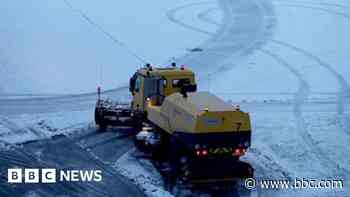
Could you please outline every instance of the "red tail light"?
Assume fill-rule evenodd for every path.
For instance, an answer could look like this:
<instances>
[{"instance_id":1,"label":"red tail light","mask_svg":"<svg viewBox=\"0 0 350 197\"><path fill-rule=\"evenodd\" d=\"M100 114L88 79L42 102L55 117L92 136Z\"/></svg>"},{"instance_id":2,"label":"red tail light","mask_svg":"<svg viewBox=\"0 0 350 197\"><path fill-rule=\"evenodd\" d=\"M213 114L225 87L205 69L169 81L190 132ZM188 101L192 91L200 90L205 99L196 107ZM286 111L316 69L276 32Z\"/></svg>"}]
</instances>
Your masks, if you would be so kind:
<instances>
[{"instance_id":1,"label":"red tail light","mask_svg":"<svg viewBox=\"0 0 350 197\"><path fill-rule=\"evenodd\" d=\"M238 148L234 150L233 153L234 156L242 156L246 153L246 149L240 148Z\"/></svg>"},{"instance_id":2,"label":"red tail light","mask_svg":"<svg viewBox=\"0 0 350 197\"><path fill-rule=\"evenodd\" d=\"M208 151L204 149L205 150L198 150L197 149L196 154L198 157L207 156L208 155Z\"/></svg>"},{"instance_id":3,"label":"red tail light","mask_svg":"<svg viewBox=\"0 0 350 197\"><path fill-rule=\"evenodd\" d=\"M208 155L208 151L206 150L202 150L202 155L204 156Z\"/></svg>"}]
</instances>

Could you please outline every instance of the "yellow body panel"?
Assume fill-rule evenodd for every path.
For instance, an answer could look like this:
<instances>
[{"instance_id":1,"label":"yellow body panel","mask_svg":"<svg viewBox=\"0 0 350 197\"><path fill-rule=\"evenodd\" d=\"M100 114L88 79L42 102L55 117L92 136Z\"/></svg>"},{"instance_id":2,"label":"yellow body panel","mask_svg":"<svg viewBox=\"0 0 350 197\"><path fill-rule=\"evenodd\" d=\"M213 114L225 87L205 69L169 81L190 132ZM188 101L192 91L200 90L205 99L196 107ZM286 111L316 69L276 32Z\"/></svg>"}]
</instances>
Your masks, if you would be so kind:
<instances>
[{"instance_id":1,"label":"yellow body panel","mask_svg":"<svg viewBox=\"0 0 350 197\"><path fill-rule=\"evenodd\" d=\"M202 93L195 92L197 93L189 93L187 98L177 92L165 98L164 103L160 106L152 106L149 102L147 109L148 119L169 133L172 133L176 131L191 133L201 133L224 132L246 131L250 133L251 129L249 114L243 112L236 109L219 98L209 93L200 92Z\"/></svg>"},{"instance_id":2,"label":"yellow body panel","mask_svg":"<svg viewBox=\"0 0 350 197\"><path fill-rule=\"evenodd\" d=\"M208 112L201 114L203 115L198 116L198 119L195 130L197 133L220 132L246 131L250 131L251 130L250 119L248 114L240 111L227 111L225 112Z\"/></svg>"},{"instance_id":3,"label":"yellow body panel","mask_svg":"<svg viewBox=\"0 0 350 197\"><path fill-rule=\"evenodd\" d=\"M199 133L227 132L244 131L250 132L251 128L249 114L236 109L231 105L214 95L207 92L195 92L187 93L187 97L179 93L181 87L174 85L175 80L185 80L190 84L195 84L195 79L194 74L191 70L179 68L154 68L148 67L137 70L138 82L139 91L133 91L133 109L147 112L147 119L170 134L174 132ZM146 80L150 80L153 78L158 79L162 81L163 92L164 100L160 103L151 101L147 102L147 96L145 92L146 85Z\"/></svg>"}]
</instances>

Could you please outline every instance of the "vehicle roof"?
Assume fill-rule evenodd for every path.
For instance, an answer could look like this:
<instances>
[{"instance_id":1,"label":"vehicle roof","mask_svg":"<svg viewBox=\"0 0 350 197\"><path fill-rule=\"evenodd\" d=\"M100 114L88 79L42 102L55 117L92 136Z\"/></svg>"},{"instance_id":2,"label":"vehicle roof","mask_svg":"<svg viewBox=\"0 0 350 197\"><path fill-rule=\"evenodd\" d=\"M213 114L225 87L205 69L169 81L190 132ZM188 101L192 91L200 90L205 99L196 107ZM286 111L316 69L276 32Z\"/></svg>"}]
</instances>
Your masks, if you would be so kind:
<instances>
[{"instance_id":1,"label":"vehicle roof","mask_svg":"<svg viewBox=\"0 0 350 197\"><path fill-rule=\"evenodd\" d=\"M192 70L186 68L182 69L177 67L173 68L174 67L170 67L168 68L151 68L153 69L146 68L142 68L138 70L138 73L145 76L146 76L148 71L151 76L160 76L169 77L186 76L193 76L194 74Z\"/></svg>"},{"instance_id":2,"label":"vehicle roof","mask_svg":"<svg viewBox=\"0 0 350 197\"><path fill-rule=\"evenodd\" d=\"M234 107L228 103L216 96L208 92L190 92L192 93L188 93L187 97L185 99L182 94L178 93L173 94L166 98L167 102L171 103L173 105L177 105L178 108L181 108L191 114L194 115L199 114L197 113L204 111L207 107L209 111L221 112L219 111L233 111Z\"/></svg>"}]
</instances>

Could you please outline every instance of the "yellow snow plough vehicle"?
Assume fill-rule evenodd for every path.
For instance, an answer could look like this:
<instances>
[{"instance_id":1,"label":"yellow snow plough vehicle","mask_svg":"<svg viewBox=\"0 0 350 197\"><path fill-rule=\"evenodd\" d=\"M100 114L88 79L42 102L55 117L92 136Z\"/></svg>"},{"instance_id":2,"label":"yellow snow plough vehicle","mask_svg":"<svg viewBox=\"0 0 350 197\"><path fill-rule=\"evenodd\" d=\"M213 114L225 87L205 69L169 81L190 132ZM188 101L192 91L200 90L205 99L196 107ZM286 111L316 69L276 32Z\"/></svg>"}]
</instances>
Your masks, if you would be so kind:
<instances>
[{"instance_id":1,"label":"yellow snow plough vehicle","mask_svg":"<svg viewBox=\"0 0 350 197\"><path fill-rule=\"evenodd\" d=\"M183 67L178 68L174 62L171 68L154 68L148 65L138 71L131 77L129 89L132 95L132 100L129 107L115 106L106 101L98 99L95 111L96 124L101 128L105 128L110 125L126 125L133 126L135 131L135 143L137 147L149 151L155 160L167 160L169 164L169 176L171 180L178 180L192 184L225 182L229 182L253 176L253 168L249 164L238 159L245 154L251 143L251 127L249 114L244 112L210 93L206 92L198 92L194 73L190 70Z\"/></svg>"}]
</instances>

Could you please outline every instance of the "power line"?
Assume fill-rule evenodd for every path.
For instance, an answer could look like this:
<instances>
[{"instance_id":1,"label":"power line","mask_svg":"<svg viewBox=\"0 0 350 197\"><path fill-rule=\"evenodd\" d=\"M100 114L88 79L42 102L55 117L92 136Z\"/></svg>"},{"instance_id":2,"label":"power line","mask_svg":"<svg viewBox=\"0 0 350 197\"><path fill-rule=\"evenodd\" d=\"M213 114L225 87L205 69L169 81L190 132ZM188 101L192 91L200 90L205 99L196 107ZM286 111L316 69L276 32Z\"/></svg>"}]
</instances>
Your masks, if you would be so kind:
<instances>
[{"instance_id":1,"label":"power line","mask_svg":"<svg viewBox=\"0 0 350 197\"><path fill-rule=\"evenodd\" d=\"M121 41L113 36L112 34L105 30L102 26L95 22L80 9L75 8L68 0L63 0L63 1L71 10L76 12L79 13L80 16L91 25L95 27L96 28L108 38L113 41L113 43L119 46L124 48L126 52L127 52L137 59L138 60L143 63L147 63L147 61L129 48L126 44Z\"/></svg>"}]
</instances>

